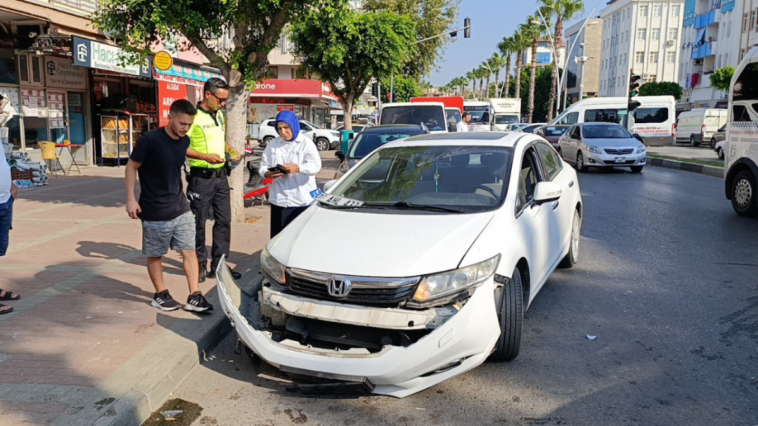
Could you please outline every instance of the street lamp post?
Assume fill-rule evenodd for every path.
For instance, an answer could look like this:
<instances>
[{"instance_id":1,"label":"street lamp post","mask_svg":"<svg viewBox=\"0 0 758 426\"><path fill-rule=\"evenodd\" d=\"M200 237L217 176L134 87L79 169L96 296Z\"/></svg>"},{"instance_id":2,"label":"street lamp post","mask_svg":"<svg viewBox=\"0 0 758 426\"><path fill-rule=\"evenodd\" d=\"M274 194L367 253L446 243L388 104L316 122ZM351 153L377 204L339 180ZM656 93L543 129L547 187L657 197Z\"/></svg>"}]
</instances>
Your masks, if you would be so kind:
<instances>
[{"instance_id":1,"label":"street lamp post","mask_svg":"<svg viewBox=\"0 0 758 426\"><path fill-rule=\"evenodd\" d=\"M538 3L534 3L536 8L542 21L540 22L532 19L531 23L535 25L540 25L544 26L548 35L552 49L553 59L554 66L558 67L557 59L556 48L554 40L550 31L550 27L547 22L545 18L537 4ZM558 108L557 107L560 103L560 95L561 97L560 89L558 89L556 107L556 116Z\"/></svg>"},{"instance_id":2,"label":"street lamp post","mask_svg":"<svg viewBox=\"0 0 758 426\"><path fill-rule=\"evenodd\" d=\"M581 56L574 57L574 61L577 65L581 62L580 82L579 87L580 88L579 93L579 100L583 100L583 88L585 67L587 60L595 58L591 56L590 57L584 56L584 50L585 44L583 41L580 45L581 52Z\"/></svg>"}]
</instances>

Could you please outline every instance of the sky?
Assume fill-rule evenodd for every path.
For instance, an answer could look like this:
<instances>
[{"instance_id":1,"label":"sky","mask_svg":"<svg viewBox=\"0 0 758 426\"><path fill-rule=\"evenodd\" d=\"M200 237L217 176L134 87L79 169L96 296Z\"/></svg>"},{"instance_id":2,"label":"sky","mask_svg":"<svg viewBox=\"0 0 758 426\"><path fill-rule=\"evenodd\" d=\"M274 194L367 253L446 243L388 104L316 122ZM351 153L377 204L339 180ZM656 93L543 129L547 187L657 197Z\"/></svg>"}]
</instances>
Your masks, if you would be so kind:
<instances>
[{"instance_id":1,"label":"sky","mask_svg":"<svg viewBox=\"0 0 758 426\"><path fill-rule=\"evenodd\" d=\"M472 21L472 27L471 38L467 39L463 38L463 31L459 32L456 40L449 43L444 53L438 58L437 65L438 69L431 72L431 82L436 86L447 84L451 80L456 77L462 76L479 65L497 51L497 45L502 38L513 34L519 24L526 22L527 16L537 13L534 0L462 0L459 15L459 26L462 27L464 18L469 17ZM579 18L575 18L563 28L567 28L580 19L585 18L596 4L592 0L585 0L585 11L581 13ZM594 15L605 6L606 0L600 3Z\"/></svg>"}]
</instances>

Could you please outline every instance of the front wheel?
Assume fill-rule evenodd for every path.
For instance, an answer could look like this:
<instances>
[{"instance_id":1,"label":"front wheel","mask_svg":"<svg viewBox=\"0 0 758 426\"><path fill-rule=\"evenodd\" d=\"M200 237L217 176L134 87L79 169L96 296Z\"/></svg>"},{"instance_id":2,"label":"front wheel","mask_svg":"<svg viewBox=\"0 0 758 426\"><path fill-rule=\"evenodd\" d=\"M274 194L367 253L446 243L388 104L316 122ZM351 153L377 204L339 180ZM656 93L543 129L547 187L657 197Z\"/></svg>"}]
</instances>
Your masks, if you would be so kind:
<instances>
[{"instance_id":1,"label":"front wheel","mask_svg":"<svg viewBox=\"0 0 758 426\"><path fill-rule=\"evenodd\" d=\"M577 166L577 170L582 173L587 172L588 168L584 163L583 156L583 155L580 151L577 155L577 159L576 162Z\"/></svg>"},{"instance_id":2,"label":"front wheel","mask_svg":"<svg viewBox=\"0 0 758 426\"><path fill-rule=\"evenodd\" d=\"M515 359L519 353L523 322L523 311L524 305L522 283L520 270L516 267L510 280L501 286L495 289L495 302L501 333L496 344L494 352L490 355L490 359L494 361L509 361Z\"/></svg>"},{"instance_id":3,"label":"front wheel","mask_svg":"<svg viewBox=\"0 0 758 426\"><path fill-rule=\"evenodd\" d=\"M575 210L572 225L570 240L569 251L559 265L560 268L572 268L577 262L578 264L581 235L582 218L578 210Z\"/></svg>"},{"instance_id":4,"label":"front wheel","mask_svg":"<svg viewBox=\"0 0 758 426\"><path fill-rule=\"evenodd\" d=\"M738 173L735 177L732 183L731 196L732 206L736 213L742 216L752 217L758 215L758 203L755 198L755 178L750 171L745 170Z\"/></svg>"},{"instance_id":5,"label":"front wheel","mask_svg":"<svg viewBox=\"0 0 758 426\"><path fill-rule=\"evenodd\" d=\"M639 173L643 170L643 166L631 166L630 168L632 173Z\"/></svg>"},{"instance_id":6,"label":"front wheel","mask_svg":"<svg viewBox=\"0 0 758 426\"><path fill-rule=\"evenodd\" d=\"M718 148L717 152L718 158L718 159L723 160L724 160L724 152L722 148Z\"/></svg>"},{"instance_id":7,"label":"front wheel","mask_svg":"<svg viewBox=\"0 0 758 426\"><path fill-rule=\"evenodd\" d=\"M716 142L715 138L711 138L710 145L711 149L714 149L715 148Z\"/></svg>"},{"instance_id":8,"label":"front wheel","mask_svg":"<svg viewBox=\"0 0 758 426\"><path fill-rule=\"evenodd\" d=\"M330 145L328 140L324 138L317 138L316 142L316 146L319 152L320 151L324 151L328 150Z\"/></svg>"},{"instance_id":9,"label":"front wheel","mask_svg":"<svg viewBox=\"0 0 758 426\"><path fill-rule=\"evenodd\" d=\"M266 136L268 137L264 137L262 141L259 145L263 148L264 148L275 138L271 136Z\"/></svg>"}]
</instances>

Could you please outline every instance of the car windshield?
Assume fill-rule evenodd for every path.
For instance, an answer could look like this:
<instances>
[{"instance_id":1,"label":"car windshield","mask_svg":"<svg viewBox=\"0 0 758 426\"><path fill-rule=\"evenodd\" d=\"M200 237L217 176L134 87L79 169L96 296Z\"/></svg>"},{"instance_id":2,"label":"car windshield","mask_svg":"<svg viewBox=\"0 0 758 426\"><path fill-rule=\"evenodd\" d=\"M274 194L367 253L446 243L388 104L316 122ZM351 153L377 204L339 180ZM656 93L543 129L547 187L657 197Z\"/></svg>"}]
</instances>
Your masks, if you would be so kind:
<instances>
[{"instance_id":1,"label":"car windshield","mask_svg":"<svg viewBox=\"0 0 758 426\"><path fill-rule=\"evenodd\" d=\"M517 123L519 117L515 115L496 115L495 118L495 124L508 124Z\"/></svg>"},{"instance_id":2,"label":"car windshield","mask_svg":"<svg viewBox=\"0 0 758 426\"><path fill-rule=\"evenodd\" d=\"M348 158L355 159L362 159L383 145L390 142L407 138L416 135L425 134L420 127L418 129L401 132L375 133L375 132L359 134L351 144Z\"/></svg>"},{"instance_id":3,"label":"car windshield","mask_svg":"<svg viewBox=\"0 0 758 426\"><path fill-rule=\"evenodd\" d=\"M465 213L489 211L499 206L506 196L507 183L512 161L512 148L462 145L458 146L401 146L381 149L371 154L336 186L329 194L362 203L362 208L370 207L406 209L410 207L435 209Z\"/></svg>"},{"instance_id":4,"label":"car windshield","mask_svg":"<svg viewBox=\"0 0 758 426\"><path fill-rule=\"evenodd\" d=\"M547 126L543 128L545 136L561 136L567 131L568 127L563 127Z\"/></svg>"},{"instance_id":5,"label":"car windshield","mask_svg":"<svg viewBox=\"0 0 758 426\"><path fill-rule=\"evenodd\" d=\"M582 132L585 139L598 139L602 138L613 139L632 138L632 135L623 127L619 125L615 126L609 125L586 125L582 127Z\"/></svg>"},{"instance_id":6,"label":"car windshield","mask_svg":"<svg viewBox=\"0 0 758 426\"><path fill-rule=\"evenodd\" d=\"M453 109L446 109L446 113L447 115L448 121L452 121L454 120L456 124L462 120L462 116L460 110L456 108L451 108Z\"/></svg>"},{"instance_id":7,"label":"car windshield","mask_svg":"<svg viewBox=\"0 0 758 426\"><path fill-rule=\"evenodd\" d=\"M390 124L401 124L418 125L423 124L432 131L441 131L446 129L444 109L436 106L426 106L410 105L408 106L398 106L386 107L382 110L381 117L381 124L385 125Z\"/></svg>"},{"instance_id":8,"label":"car windshield","mask_svg":"<svg viewBox=\"0 0 758 426\"><path fill-rule=\"evenodd\" d=\"M312 123L307 121L303 121L303 123L307 124L309 126L314 129L321 129L321 127L316 125Z\"/></svg>"},{"instance_id":9,"label":"car windshield","mask_svg":"<svg viewBox=\"0 0 758 426\"><path fill-rule=\"evenodd\" d=\"M465 106L464 111L471 114L471 120L470 124L484 124L488 123L489 119L489 106Z\"/></svg>"}]
</instances>

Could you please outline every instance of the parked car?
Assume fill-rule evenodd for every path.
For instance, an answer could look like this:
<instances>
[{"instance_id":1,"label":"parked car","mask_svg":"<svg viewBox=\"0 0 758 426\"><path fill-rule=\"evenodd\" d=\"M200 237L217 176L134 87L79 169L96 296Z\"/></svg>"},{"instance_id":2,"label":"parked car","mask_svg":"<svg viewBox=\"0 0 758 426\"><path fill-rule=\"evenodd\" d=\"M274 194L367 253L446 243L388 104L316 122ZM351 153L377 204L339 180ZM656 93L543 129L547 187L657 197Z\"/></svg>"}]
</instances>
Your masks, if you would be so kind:
<instances>
[{"instance_id":1,"label":"parked car","mask_svg":"<svg viewBox=\"0 0 758 426\"><path fill-rule=\"evenodd\" d=\"M529 123L513 123L515 124L511 124L507 125L507 130L512 131L517 131L520 129L529 125Z\"/></svg>"},{"instance_id":2,"label":"parked car","mask_svg":"<svg viewBox=\"0 0 758 426\"><path fill-rule=\"evenodd\" d=\"M362 131L366 128L372 126L368 124L364 125L357 125L353 124L352 129L356 134L361 132ZM341 126L336 129L337 132L344 130L346 128L343 126Z\"/></svg>"},{"instance_id":3,"label":"parked car","mask_svg":"<svg viewBox=\"0 0 758 426\"><path fill-rule=\"evenodd\" d=\"M475 368L489 358L498 361L512 360L519 354L524 313L556 267L572 267L579 259L583 206L576 171L566 166L549 144L535 135L489 133L430 134L392 142L373 152L338 181L326 182L324 195L271 241L261 252L261 278L243 290L232 277L223 258L216 271L221 308L229 318L241 342L261 358L285 373L329 379L337 386L359 387L375 394L406 397Z\"/></svg>"},{"instance_id":4,"label":"parked car","mask_svg":"<svg viewBox=\"0 0 758 426\"><path fill-rule=\"evenodd\" d=\"M717 155L720 160L724 160L725 158L725 152L726 142L727 141L723 140L717 143L716 144L714 150L717 154Z\"/></svg>"},{"instance_id":5,"label":"parked car","mask_svg":"<svg viewBox=\"0 0 758 426\"><path fill-rule=\"evenodd\" d=\"M518 132L525 133L535 133L535 131L541 127L546 125L546 123L533 123L518 129Z\"/></svg>"},{"instance_id":6,"label":"parked car","mask_svg":"<svg viewBox=\"0 0 758 426\"><path fill-rule=\"evenodd\" d=\"M641 137L637 134L633 135L621 125L612 123L585 123L572 126L560 137L561 153L563 159L576 165L577 171L586 172L589 167L629 167L633 173L640 173L646 164L646 148Z\"/></svg>"},{"instance_id":7,"label":"parked car","mask_svg":"<svg viewBox=\"0 0 758 426\"><path fill-rule=\"evenodd\" d=\"M395 141L405 139L409 137L428 133L428 130L419 125L383 125L367 128L356 136L350 144L347 154L341 151L337 151L335 155L341 163L335 174L335 180L343 175L361 160L377 149L386 144Z\"/></svg>"},{"instance_id":8,"label":"parked car","mask_svg":"<svg viewBox=\"0 0 758 426\"><path fill-rule=\"evenodd\" d=\"M339 132L332 130L324 129L312 123L305 121L300 121L300 130L305 135L312 139L319 151L323 151L331 149L335 149L339 146L340 140ZM278 136L275 127L275 119L267 119L262 122L259 127L259 145L265 148L271 140Z\"/></svg>"},{"instance_id":9,"label":"parked car","mask_svg":"<svg viewBox=\"0 0 758 426\"><path fill-rule=\"evenodd\" d=\"M725 124L714 133L711 138L710 143L710 147L715 150L716 148L717 143L725 140L726 138L726 124Z\"/></svg>"},{"instance_id":10,"label":"parked car","mask_svg":"<svg viewBox=\"0 0 758 426\"><path fill-rule=\"evenodd\" d=\"M726 125L728 111L725 109L694 109L689 111L685 111L680 114L677 119L676 138L677 143L685 142L694 147L711 140L718 130ZM711 144L712 148L716 144Z\"/></svg>"},{"instance_id":11,"label":"parked car","mask_svg":"<svg viewBox=\"0 0 758 426\"><path fill-rule=\"evenodd\" d=\"M546 139L556 151L560 153L561 151L559 139L571 126L565 125L548 125L540 127L540 128L534 133Z\"/></svg>"}]
</instances>

